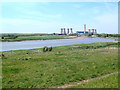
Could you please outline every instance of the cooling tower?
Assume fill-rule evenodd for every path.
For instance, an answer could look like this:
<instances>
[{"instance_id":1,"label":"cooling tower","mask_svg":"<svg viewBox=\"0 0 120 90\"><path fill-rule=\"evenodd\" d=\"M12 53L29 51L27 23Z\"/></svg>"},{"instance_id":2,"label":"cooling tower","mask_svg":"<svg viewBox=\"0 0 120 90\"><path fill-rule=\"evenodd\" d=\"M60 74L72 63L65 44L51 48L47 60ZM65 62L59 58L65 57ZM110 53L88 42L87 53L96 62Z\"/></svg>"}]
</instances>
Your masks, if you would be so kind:
<instances>
[{"instance_id":1,"label":"cooling tower","mask_svg":"<svg viewBox=\"0 0 120 90\"><path fill-rule=\"evenodd\" d=\"M67 30L67 34L69 34L69 27Z\"/></svg>"},{"instance_id":2,"label":"cooling tower","mask_svg":"<svg viewBox=\"0 0 120 90\"><path fill-rule=\"evenodd\" d=\"M61 32L62 35L63 33L63 29L62 27L60 32Z\"/></svg>"},{"instance_id":3,"label":"cooling tower","mask_svg":"<svg viewBox=\"0 0 120 90\"><path fill-rule=\"evenodd\" d=\"M97 34L97 30L95 28L95 34Z\"/></svg>"},{"instance_id":4,"label":"cooling tower","mask_svg":"<svg viewBox=\"0 0 120 90\"><path fill-rule=\"evenodd\" d=\"M65 27L63 30L63 34L66 34Z\"/></svg>"},{"instance_id":5,"label":"cooling tower","mask_svg":"<svg viewBox=\"0 0 120 90\"><path fill-rule=\"evenodd\" d=\"M72 28L70 28L70 30L69 34L73 34Z\"/></svg>"}]
</instances>

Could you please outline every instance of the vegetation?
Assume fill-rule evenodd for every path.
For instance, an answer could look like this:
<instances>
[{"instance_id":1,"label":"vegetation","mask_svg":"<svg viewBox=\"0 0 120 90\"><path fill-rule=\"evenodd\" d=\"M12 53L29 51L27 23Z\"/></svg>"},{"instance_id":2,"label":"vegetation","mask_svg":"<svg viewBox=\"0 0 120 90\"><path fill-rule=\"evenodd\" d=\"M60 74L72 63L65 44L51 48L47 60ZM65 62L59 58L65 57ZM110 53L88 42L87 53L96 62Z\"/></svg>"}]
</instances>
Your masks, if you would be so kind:
<instances>
[{"instance_id":1,"label":"vegetation","mask_svg":"<svg viewBox=\"0 0 120 90\"><path fill-rule=\"evenodd\" d=\"M43 46L43 52L52 51L52 47L49 47L49 48L45 46L44 48Z\"/></svg>"},{"instance_id":2,"label":"vegetation","mask_svg":"<svg viewBox=\"0 0 120 90\"><path fill-rule=\"evenodd\" d=\"M4 36L2 37L8 37L10 35L17 35L18 37L21 36L43 36L48 35L46 36L50 35L54 35L52 34L40 33L5 33L7 34L3 33L1 35L0 33L0 37Z\"/></svg>"},{"instance_id":3,"label":"vegetation","mask_svg":"<svg viewBox=\"0 0 120 90\"><path fill-rule=\"evenodd\" d=\"M100 78L96 80L91 81L84 83L83 83L79 85L73 86L70 88L118 88L118 73L114 74L107 76L103 78Z\"/></svg>"},{"instance_id":4,"label":"vegetation","mask_svg":"<svg viewBox=\"0 0 120 90\"><path fill-rule=\"evenodd\" d=\"M109 38L118 39L116 38L120 37L120 34L90 34L86 36L91 37L92 35L96 35L98 37L105 38Z\"/></svg>"},{"instance_id":5,"label":"vegetation","mask_svg":"<svg viewBox=\"0 0 120 90\"><path fill-rule=\"evenodd\" d=\"M73 45L56 47L51 51L53 52L48 52L44 53L42 48L38 49L25 50L21 50L7 51L1 52L6 56L2 58L2 74L3 72L2 87L5 88L46 88L62 86L63 85L81 81L86 80L92 78L98 77L112 73L117 71L118 69L118 56L117 43L107 42L109 43L101 43L83 44ZM96 49L90 48L90 47L97 47L97 48ZM87 48L82 48L86 46L90 46ZM105 87L101 85L101 89ZM114 88L115 87L117 87L115 82ZM116 49L112 48L116 46ZM112 86L108 86L109 89ZM100 48L96 46L101 46ZM109 79L108 81L105 82L109 82Z\"/></svg>"},{"instance_id":6,"label":"vegetation","mask_svg":"<svg viewBox=\"0 0 120 90\"><path fill-rule=\"evenodd\" d=\"M120 34L95 34L99 37L103 37L106 38L107 37L112 38L116 38L120 37Z\"/></svg>"},{"instance_id":7,"label":"vegetation","mask_svg":"<svg viewBox=\"0 0 120 90\"><path fill-rule=\"evenodd\" d=\"M69 34L69 36L77 36L76 32L75 34Z\"/></svg>"},{"instance_id":8,"label":"vegetation","mask_svg":"<svg viewBox=\"0 0 120 90\"><path fill-rule=\"evenodd\" d=\"M49 51L52 51L52 47L49 47Z\"/></svg>"},{"instance_id":9,"label":"vegetation","mask_svg":"<svg viewBox=\"0 0 120 90\"><path fill-rule=\"evenodd\" d=\"M2 60L0 58L0 89L2 89Z\"/></svg>"},{"instance_id":10,"label":"vegetation","mask_svg":"<svg viewBox=\"0 0 120 90\"><path fill-rule=\"evenodd\" d=\"M43 52L44 52L48 51L48 47L44 46L46 47L43 47Z\"/></svg>"},{"instance_id":11,"label":"vegetation","mask_svg":"<svg viewBox=\"0 0 120 90\"><path fill-rule=\"evenodd\" d=\"M11 39L15 39L19 36L12 34L7 34L9 35L3 36L2 35L1 40Z\"/></svg>"},{"instance_id":12,"label":"vegetation","mask_svg":"<svg viewBox=\"0 0 120 90\"><path fill-rule=\"evenodd\" d=\"M51 35L47 36L18 36L10 35L12 36L7 37L9 36L5 36L6 37L2 38L3 36L1 37L1 41L16 41L29 40L43 40L56 39L65 39L70 37L68 36L56 36L58 35L54 36L49 36Z\"/></svg>"}]
</instances>

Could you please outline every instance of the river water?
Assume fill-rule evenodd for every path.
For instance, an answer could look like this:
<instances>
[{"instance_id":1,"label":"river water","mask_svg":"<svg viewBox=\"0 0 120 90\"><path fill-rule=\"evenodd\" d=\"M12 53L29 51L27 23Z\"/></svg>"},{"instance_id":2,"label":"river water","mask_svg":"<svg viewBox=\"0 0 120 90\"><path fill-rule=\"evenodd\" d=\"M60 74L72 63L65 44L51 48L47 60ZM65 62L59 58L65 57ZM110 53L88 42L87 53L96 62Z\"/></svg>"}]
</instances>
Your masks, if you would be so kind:
<instances>
[{"instance_id":1,"label":"river water","mask_svg":"<svg viewBox=\"0 0 120 90\"><path fill-rule=\"evenodd\" d=\"M41 48L45 46L49 46L47 47L53 46L51 47L60 46L68 45L77 44L85 44L90 43L101 42L105 42L116 41L113 39L99 38L93 38L83 37L79 37L75 39L70 39L64 40L66 39L58 40L38 40L24 41L9 42L0 42L1 45L2 43L2 49L1 47L0 51L8 51L13 50L28 49Z\"/></svg>"}]
</instances>

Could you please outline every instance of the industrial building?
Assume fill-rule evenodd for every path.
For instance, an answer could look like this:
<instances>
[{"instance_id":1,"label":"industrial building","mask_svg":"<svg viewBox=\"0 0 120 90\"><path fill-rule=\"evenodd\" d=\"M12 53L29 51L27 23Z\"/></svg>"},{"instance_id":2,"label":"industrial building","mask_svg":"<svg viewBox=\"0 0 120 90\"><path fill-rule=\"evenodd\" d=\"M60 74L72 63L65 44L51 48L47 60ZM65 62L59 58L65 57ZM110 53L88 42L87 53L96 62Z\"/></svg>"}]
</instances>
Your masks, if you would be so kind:
<instances>
[{"instance_id":1,"label":"industrial building","mask_svg":"<svg viewBox=\"0 0 120 90\"><path fill-rule=\"evenodd\" d=\"M82 30L76 31L76 34L79 35L86 35L93 34L97 34L97 30L95 29L90 29L86 30L86 24L84 24L84 30ZM62 35L66 35L73 34L73 32L72 28L61 28L60 33Z\"/></svg>"},{"instance_id":2,"label":"industrial building","mask_svg":"<svg viewBox=\"0 0 120 90\"><path fill-rule=\"evenodd\" d=\"M66 35L73 34L72 28L66 28L68 29L63 28L62 27L60 32L62 35Z\"/></svg>"},{"instance_id":3,"label":"industrial building","mask_svg":"<svg viewBox=\"0 0 120 90\"><path fill-rule=\"evenodd\" d=\"M88 29L86 32L86 24L84 24L84 30L77 31L76 33L79 35L86 35L93 34L97 34L97 30L95 29Z\"/></svg>"}]
</instances>

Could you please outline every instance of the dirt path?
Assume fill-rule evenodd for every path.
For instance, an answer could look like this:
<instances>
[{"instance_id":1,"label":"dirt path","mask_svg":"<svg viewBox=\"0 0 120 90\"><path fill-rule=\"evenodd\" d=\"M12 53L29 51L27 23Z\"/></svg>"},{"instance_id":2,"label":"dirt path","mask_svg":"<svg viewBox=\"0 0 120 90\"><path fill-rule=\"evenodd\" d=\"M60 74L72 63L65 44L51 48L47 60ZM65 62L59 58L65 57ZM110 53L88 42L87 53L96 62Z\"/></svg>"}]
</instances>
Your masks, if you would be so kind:
<instances>
[{"instance_id":1,"label":"dirt path","mask_svg":"<svg viewBox=\"0 0 120 90\"><path fill-rule=\"evenodd\" d=\"M119 72L116 72L112 73L102 76L90 79L81 81L80 82L76 82L71 84L67 84L63 86L55 87L56 88L70 88L68 87L79 85L85 82L87 82L99 79L107 77L114 74L118 73Z\"/></svg>"}]
</instances>

